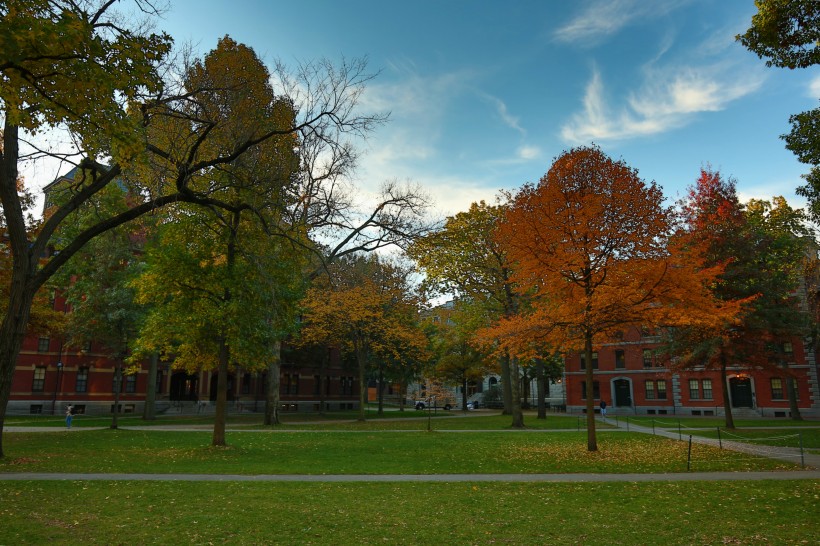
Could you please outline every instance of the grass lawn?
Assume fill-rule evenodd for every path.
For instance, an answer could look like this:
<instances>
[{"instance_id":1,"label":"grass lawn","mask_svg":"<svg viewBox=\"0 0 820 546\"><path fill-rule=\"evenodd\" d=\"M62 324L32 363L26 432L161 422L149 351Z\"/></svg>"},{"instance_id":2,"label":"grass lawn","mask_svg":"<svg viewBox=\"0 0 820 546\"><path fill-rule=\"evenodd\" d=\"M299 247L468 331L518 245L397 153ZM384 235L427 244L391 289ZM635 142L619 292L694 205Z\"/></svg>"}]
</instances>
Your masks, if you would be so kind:
<instances>
[{"instance_id":1,"label":"grass lawn","mask_svg":"<svg viewBox=\"0 0 820 546\"><path fill-rule=\"evenodd\" d=\"M817 512L820 484L809 480L793 481L546 484L513 483L272 483L208 482L0 482L0 544L300 544L333 545L362 544L656 544L673 545L706 544L815 544L820 533Z\"/></svg>"},{"instance_id":2,"label":"grass lawn","mask_svg":"<svg viewBox=\"0 0 820 546\"><path fill-rule=\"evenodd\" d=\"M150 481L0 481L0 544L334 544L622 544L783 544L814 543L820 532L817 513L820 491L819 480L619 483L405 483L154 482ZM455 415L433 419L435 431L398 432L428 423L425 419L370 420L366 423L312 423L304 416L269 431L260 427L260 416L231 416L241 430L228 432L228 448L211 448L209 431L93 430L4 434L5 459L0 460L0 472L82 472L252 474L625 473L686 472L687 443L636 433L600 429L598 453L586 452L586 433L576 416L551 416L543 423L527 416L528 432L507 431L510 418L477 412L466 417ZM794 465L695 444L691 471L792 470ZM158 419L157 424L211 424L208 417ZM123 426L143 423L122 419Z\"/></svg>"},{"instance_id":3,"label":"grass lawn","mask_svg":"<svg viewBox=\"0 0 820 546\"><path fill-rule=\"evenodd\" d=\"M79 472L259 474L406 474L477 473L579 473L684 472L687 468L687 443L637 433L600 431L598 435L599 451L591 453L586 450L586 432L508 432L478 432L302 431L283 432L259 431L229 432L227 448L210 447L210 432L168 432L152 430L103 430L44 433L6 433L4 441L6 457L0 461L0 472ZM797 468L791 464L701 445L693 445L691 471L787 470Z\"/></svg>"},{"instance_id":4,"label":"grass lawn","mask_svg":"<svg viewBox=\"0 0 820 546\"><path fill-rule=\"evenodd\" d=\"M684 428L725 428L725 417L695 417L691 416L679 417L672 415L649 416L645 415L638 416L630 415L616 415L621 422L627 419L632 423L652 428L653 424L658 428L671 429L677 429L679 424ZM812 420L795 421L790 419L734 419L735 428L747 428L808 427L820 427L820 421ZM616 416L610 414L610 418L614 419Z\"/></svg>"},{"instance_id":5,"label":"grass lawn","mask_svg":"<svg viewBox=\"0 0 820 546\"><path fill-rule=\"evenodd\" d=\"M498 430L510 428L511 417L494 412L481 412L439 411L431 413L409 409L403 412L397 411L386 412L381 416L374 412L368 412L366 422L357 422L358 412L281 414L282 428L311 430L426 430L429 423L432 429L463 430ZM120 416L119 423L121 427L138 426L174 426L213 425L213 413L205 415L164 415L155 420L147 421L138 416ZM525 416L525 424L528 429L549 429L584 430L586 426L585 416L557 414L548 414L547 419L540 420L528 412ZM9 416L4 423L8 426L43 427L64 427L64 418L57 416L26 416ZM242 426L264 428L262 415L257 413L231 414L227 418L228 425L235 427ZM74 418L72 426L76 428L97 427L108 427L111 423L111 417L78 415ZM598 422L597 429L614 428L609 424Z\"/></svg>"},{"instance_id":6,"label":"grass lawn","mask_svg":"<svg viewBox=\"0 0 820 546\"><path fill-rule=\"evenodd\" d=\"M721 429L720 438L725 441L732 441L744 443L751 445L789 447L797 448L801 446L808 452L817 452L820 448L820 428L806 429L794 429L790 430L778 429L756 428L752 429L738 429L731 431ZM687 433L703 437L718 438L718 430L691 431Z\"/></svg>"},{"instance_id":7,"label":"grass lawn","mask_svg":"<svg viewBox=\"0 0 820 546\"><path fill-rule=\"evenodd\" d=\"M308 421L283 420L283 429L293 428L303 430L427 430L428 426L433 430L471 430L476 431L499 430L507 430L511 428L511 417L498 414L481 412L464 414L457 412L429 416L420 412L415 414L416 419L369 419L364 422L348 421L330 424L326 422L312 423ZM525 417L525 428L529 430L586 430L586 421L584 417L555 414L542 421L530 415ZM614 425L598 422L595 429L614 429Z\"/></svg>"}]
</instances>

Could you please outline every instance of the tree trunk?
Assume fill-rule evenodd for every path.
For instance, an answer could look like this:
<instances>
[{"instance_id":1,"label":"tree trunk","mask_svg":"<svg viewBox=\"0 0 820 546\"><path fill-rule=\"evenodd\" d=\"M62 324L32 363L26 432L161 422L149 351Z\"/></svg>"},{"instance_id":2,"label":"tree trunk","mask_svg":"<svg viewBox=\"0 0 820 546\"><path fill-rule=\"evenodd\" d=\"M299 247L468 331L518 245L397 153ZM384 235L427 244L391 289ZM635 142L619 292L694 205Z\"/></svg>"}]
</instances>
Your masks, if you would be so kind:
<instances>
[{"instance_id":1,"label":"tree trunk","mask_svg":"<svg viewBox=\"0 0 820 546\"><path fill-rule=\"evenodd\" d=\"M462 409L465 413L467 410L467 387L468 383L466 375L463 375L461 383L462 391Z\"/></svg>"},{"instance_id":2,"label":"tree trunk","mask_svg":"<svg viewBox=\"0 0 820 546\"><path fill-rule=\"evenodd\" d=\"M150 357L145 399L143 414L143 420L156 420L156 401L158 361L158 354L154 353Z\"/></svg>"},{"instance_id":3,"label":"tree trunk","mask_svg":"<svg viewBox=\"0 0 820 546\"><path fill-rule=\"evenodd\" d=\"M219 359L217 379L217 393L212 441L212 446L226 446L226 441L225 437L227 404L227 382L228 378L229 348L224 338L220 338L219 343Z\"/></svg>"},{"instance_id":4,"label":"tree trunk","mask_svg":"<svg viewBox=\"0 0 820 546\"><path fill-rule=\"evenodd\" d=\"M377 387L378 409L378 415L382 418L384 414L383 405L383 386L384 378L383 365L381 362L379 365L378 383Z\"/></svg>"},{"instance_id":5,"label":"tree trunk","mask_svg":"<svg viewBox=\"0 0 820 546\"><path fill-rule=\"evenodd\" d=\"M803 421L799 408L797 399L796 380L790 375L786 375L786 388L789 401L790 412L792 420L799 421Z\"/></svg>"},{"instance_id":6,"label":"tree trunk","mask_svg":"<svg viewBox=\"0 0 820 546\"><path fill-rule=\"evenodd\" d=\"M594 375L592 361L592 333L588 331L585 335L585 346L584 351L586 367L585 373L586 389L587 434L588 438L588 451L597 451L597 440L596 431L594 395Z\"/></svg>"},{"instance_id":7,"label":"tree trunk","mask_svg":"<svg viewBox=\"0 0 820 546\"><path fill-rule=\"evenodd\" d=\"M329 384L329 379L327 376L327 370L330 365L331 355L331 349L327 348L320 363L319 378L319 414L324 414L326 403L326 394Z\"/></svg>"},{"instance_id":8,"label":"tree trunk","mask_svg":"<svg viewBox=\"0 0 820 546\"><path fill-rule=\"evenodd\" d=\"M521 383L520 378L520 368L517 358L509 358L510 365L511 385L511 396L512 402L511 406L512 410L512 421L511 426L514 428L523 428L524 426L523 414L521 406L521 398L520 387Z\"/></svg>"},{"instance_id":9,"label":"tree trunk","mask_svg":"<svg viewBox=\"0 0 820 546\"><path fill-rule=\"evenodd\" d=\"M542 359L536 359L536 370L537 389L537 419L546 419L546 405L545 401L546 393L546 387L545 364Z\"/></svg>"},{"instance_id":10,"label":"tree trunk","mask_svg":"<svg viewBox=\"0 0 820 546\"><path fill-rule=\"evenodd\" d=\"M6 314L0 327L0 458L4 457L3 438L3 430L6 411L10 396L13 376L19 354L25 335L33 298L33 290L30 294L25 291L23 283L17 282L16 275L12 282Z\"/></svg>"},{"instance_id":11,"label":"tree trunk","mask_svg":"<svg viewBox=\"0 0 820 546\"><path fill-rule=\"evenodd\" d=\"M4 457L3 440L3 431L6 411L10 396L14 372L25 335L35 292L37 288L30 283L37 261L24 250L28 247L22 209L16 189L17 181L17 163L18 153L17 128L6 119L3 135L3 149L0 153L0 196L8 227L7 234L11 248L14 252L6 312L0 327L0 458Z\"/></svg>"},{"instance_id":12,"label":"tree trunk","mask_svg":"<svg viewBox=\"0 0 820 546\"><path fill-rule=\"evenodd\" d=\"M729 393L727 373L727 365L725 355L721 354L721 365L720 369L721 373L720 376L722 385L722 389L725 418L725 428L730 429L734 429L735 427L732 414L731 403Z\"/></svg>"},{"instance_id":13,"label":"tree trunk","mask_svg":"<svg viewBox=\"0 0 820 546\"><path fill-rule=\"evenodd\" d=\"M281 354L281 341L278 340L273 343L268 368L266 390L266 397L264 421L264 425L277 425L281 424L279 419L280 399L280 376Z\"/></svg>"},{"instance_id":14,"label":"tree trunk","mask_svg":"<svg viewBox=\"0 0 820 546\"><path fill-rule=\"evenodd\" d=\"M365 349L362 343L358 343L356 347L356 355L358 367L359 399L359 414L358 421L363 422L366 420L365 415L365 410L367 402L366 366L367 354Z\"/></svg>"},{"instance_id":15,"label":"tree trunk","mask_svg":"<svg viewBox=\"0 0 820 546\"><path fill-rule=\"evenodd\" d=\"M502 415L512 415L513 411L512 406L512 383L513 379L510 368L510 360L508 355L504 355L500 359L503 409Z\"/></svg>"}]
</instances>

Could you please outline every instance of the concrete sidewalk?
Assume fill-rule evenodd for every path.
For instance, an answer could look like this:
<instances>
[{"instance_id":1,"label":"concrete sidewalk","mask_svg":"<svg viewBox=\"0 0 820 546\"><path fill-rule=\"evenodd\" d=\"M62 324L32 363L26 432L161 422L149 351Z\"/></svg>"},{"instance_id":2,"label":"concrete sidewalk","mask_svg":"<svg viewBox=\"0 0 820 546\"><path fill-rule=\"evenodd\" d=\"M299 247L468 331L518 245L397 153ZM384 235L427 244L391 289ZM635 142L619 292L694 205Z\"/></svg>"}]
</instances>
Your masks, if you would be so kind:
<instances>
[{"instance_id":1,"label":"concrete sidewalk","mask_svg":"<svg viewBox=\"0 0 820 546\"><path fill-rule=\"evenodd\" d=\"M726 439L721 440L691 435L693 443L712 446L757 456L769 458L804 466L808 469L820 469L820 456L806 451L801 452L799 448L759 445ZM688 441L690 435L686 433L685 429L680 432L668 429L644 427L631 422L627 424L611 418L605 419L598 417L597 421L626 430L637 432L664 437L676 440Z\"/></svg>"},{"instance_id":2,"label":"concrete sidewalk","mask_svg":"<svg viewBox=\"0 0 820 546\"><path fill-rule=\"evenodd\" d=\"M533 483L650 482L776 480L820 480L820 470L789 472L706 472L639 474L592 474L588 473L570 474L436 474L414 475L307 475L169 474L37 473L0 473L0 481L26 481L30 480L53 481L186 481L219 482L233 481L246 482L323 482L336 483L359 482L510 482Z\"/></svg>"}]
</instances>

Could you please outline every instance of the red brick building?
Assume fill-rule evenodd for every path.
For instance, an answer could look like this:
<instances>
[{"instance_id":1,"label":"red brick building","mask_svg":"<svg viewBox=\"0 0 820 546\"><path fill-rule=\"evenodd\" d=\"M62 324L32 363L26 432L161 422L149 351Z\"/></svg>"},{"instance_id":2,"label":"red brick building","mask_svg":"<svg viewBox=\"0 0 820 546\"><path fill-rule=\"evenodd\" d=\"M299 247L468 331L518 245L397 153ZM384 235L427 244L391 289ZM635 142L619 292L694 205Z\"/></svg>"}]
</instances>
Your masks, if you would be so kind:
<instances>
[{"instance_id":1,"label":"red brick building","mask_svg":"<svg viewBox=\"0 0 820 546\"><path fill-rule=\"evenodd\" d=\"M80 348L69 346L60 338L31 335L25 339L14 374L7 414L63 414L67 405L73 405L77 413L109 414L113 411L116 388L120 391L120 410L124 413L143 413L150 366L145 361L137 372L126 376L115 385L115 362L103 346L94 342ZM338 350L322 350L319 355L287 348L283 352L280 381L281 411L314 411L358 408L359 387L355 379L356 374L343 365ZM173 408L200 407L198 402L213 402L216 398L216 372L203 371L192 374L173 369L171 363L160 362L156 374L156 410L162 412ZM232 410L251 411L264 411L267 376L265 372L238 369L230 372L228 395ZM45 208L49 207L54 195L65 181L72 181L77 172L76 168L45 187ZM70 312L64 299L55 294L52 304L56 310Z\"/></svg>"},{"instance_id":2,"label":"red brick building","mask_svg":"<svg viewBox=\"0 0 820 546\"><path fill-rule=\"evenodd\" d=\"M698 370L673 373L669 368L669 360L657 356L656 350L661 339L639 329L630 329L623 334L622 341L601 345L593 355L594 382L591 391L597 408L602 399L606 401L611 412L618 414L683 415L723 415L724 401L720 375L718 371ZM735 416L785 417L790 415L785 373L760 370L750 370L730 365L727 376L730 403ZM820 417L820 388L818 384L818 368L814 353L798 337L784 343L785 353L792 356L787 363L789 371L795 374L800 415ZM568 410L583 412L586 406L587 387L585 377L586 364L580 354L572 354L565 359Z\"/></svg>"},{"instance_id":3,"label":"red brick building","mask_svg":"<svg viewBox=\"0 0 820 546\"><path fill-rule=\"evenodd\" d=\"M59 338L32 335L25 338L13 379L7 414L63 414L68 403L73 405L77 413L108 414L112 413L116 387L120 390L120 409L122 413L142 413L148 384L149 364L144 362L137 373L124 376L119 385L115 385L115 362L101 345L93 343L81 348L68 346ZM358 408L358 385L355 380L355 373L344 368L337 350L330 350L320 358L307 352L289 349L283 351L280 380L281 411L314 411ZM174 369L169 362L161 362L157 368L156 407L158 412L184 407L193 408L200 402L213 402L216 397L216 372L203 371L192 374ZM229 375L229 399L232 411L264 411L266 373L239 369ZM65 300L56 296L54 303L56 309L65 309Z\"/></svg>"}]
</instances>

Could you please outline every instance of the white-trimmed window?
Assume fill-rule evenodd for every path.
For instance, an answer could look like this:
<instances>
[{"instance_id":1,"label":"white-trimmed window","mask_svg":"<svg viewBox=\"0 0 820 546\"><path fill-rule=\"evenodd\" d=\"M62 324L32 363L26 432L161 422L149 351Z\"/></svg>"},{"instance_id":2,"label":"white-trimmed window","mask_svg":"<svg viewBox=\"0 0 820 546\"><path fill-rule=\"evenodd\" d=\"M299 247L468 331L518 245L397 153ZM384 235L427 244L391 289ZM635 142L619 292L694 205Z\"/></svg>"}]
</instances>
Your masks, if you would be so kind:
<instances>
[{"instance_id":1,"label":"white-trimmed window","mask_svg":"<svg viewBox=\"0 0 820 546\"><path fill-rule=\"evenodd\" d=\"M645 396L646 400L652 400L656 399L655 388L655 382L652 380L645 380Z\"/></svg>"},{"instance_id":2,"label":"white-trimmed window","mask_svg":"<svg viewBox=\"0 0 820 546\"><path fill-rule=\"evenodd\" d=\"M46 368L42 366L34 368L34 372L32 386L32 392L43 392L45 384Z\"/></svg>"},{"instance_id":3,"label":"white-trimmed window","mask_svg":"<svg viewBox=\"0 0 820 546\"><path fill-rule=\"evenodd\" d=\"M702 379L702 387L703 399L709 400L713 399L712 388L712 379Z\"/></svg>"},{"instance_id":4,"label":"white-trimmed window","mask_svg":"<svg viewBox=\"0 0 820 546\"><path fill-rule=\"evenodd\" d=\"M699 381L696 379L689 379L688 383L689 387L689 399L694 400L700 399L700 394Z\"/></svg>"},{"instance_id":5,"label":"white-trimmed window","mask_svg":"<svg viewBox=\"0 0 820 546\"><path fill-rule=\"evenodd\" d=\"M86 393L88 390L88 381L89 367L82 367L78 369L76 376L75 392L80 393Z\"/></svg>"},{"instance_id":6,"label":"white-trimmed window","mask_svg":"<svg viewBox=\"0 0 820 546\"><path fill-rule=\"evenodd\" d=\"M776 377L770 378L771 390L771 395L773 400L781 400L785 399L784 393L783 382L782 378Z\"/></svg>"}]
</instances>

